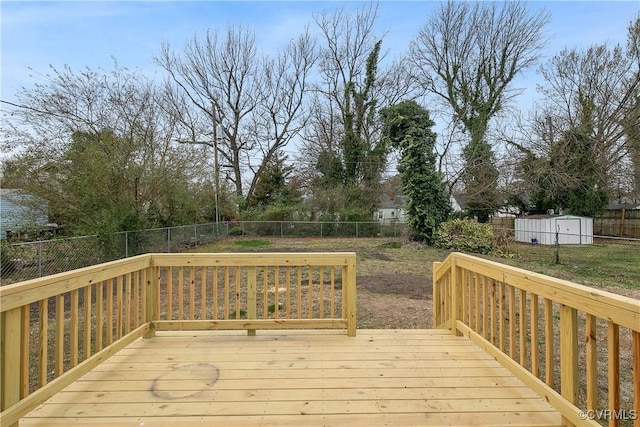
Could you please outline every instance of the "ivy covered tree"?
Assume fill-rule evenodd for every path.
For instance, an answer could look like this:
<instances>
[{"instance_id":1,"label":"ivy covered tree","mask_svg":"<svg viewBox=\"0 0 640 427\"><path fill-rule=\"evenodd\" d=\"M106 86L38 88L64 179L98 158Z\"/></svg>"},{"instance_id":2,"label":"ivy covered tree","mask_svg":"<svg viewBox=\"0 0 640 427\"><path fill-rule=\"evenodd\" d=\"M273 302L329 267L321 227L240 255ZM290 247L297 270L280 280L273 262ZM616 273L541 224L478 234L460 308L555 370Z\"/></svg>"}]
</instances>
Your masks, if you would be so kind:
<instances>
[{"instance_id":1,"label":"ivy covered tree","mask_svg":"<svg viewBox=\"0 0 640 427\"><path fill-rule=\"evenodd\" d=\"M491 145L486 138L490 123L520 91L511 84L517 76L536 62L547 40L544 28L551 17L544 11L529 11L525 2L516 1L500 2L473 2L449 1L440 3L411 44L410 55L416 77L421 84L451 108L455 119L469 135L469 140L463 149L465 168L461 177L465 188L467 200L467 210L481 222L486 222L498 206L498 172Z\"/></svg>"},{"instance_id":2,"label":"ivy covered tree","mask_svg":"<svg viewBox=\"0 0 640 427\"><path fill-rule=\"evenodd\" d=\"M383 136L391 146L399 150L401 156L398 167L401 176L403 191L407 199L407 210L410 226L417 238L429 244L433 244L434 234L440 224L446 220L451 210L450 198L447 193L441 176L437 171L435 149L436 135L431 129L434 123L429 116L429 112L414 101L405 101L398 104L382 109L380 113L383 123Z\"/></svg>"}]
</instances>

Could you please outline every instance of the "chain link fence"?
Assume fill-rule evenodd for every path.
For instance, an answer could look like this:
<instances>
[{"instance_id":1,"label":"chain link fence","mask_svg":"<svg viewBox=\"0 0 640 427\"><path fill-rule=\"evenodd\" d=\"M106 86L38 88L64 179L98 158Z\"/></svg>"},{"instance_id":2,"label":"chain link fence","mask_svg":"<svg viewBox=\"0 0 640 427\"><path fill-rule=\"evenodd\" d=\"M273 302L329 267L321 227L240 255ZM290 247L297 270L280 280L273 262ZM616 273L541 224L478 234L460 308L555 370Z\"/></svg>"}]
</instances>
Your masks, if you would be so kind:
<instances>
[{"instance_id":1,"label":"chain link fence","mask_svg":"<svg viewBox=\"0 0 640 427\"><path fill-rule=\"evenodd\" d=\"M348 238L387 237L407 237L407 224L368 222L254 221L235 221L229 222L154 229L117 233L108 239L92 236L8 244L3 242L0 280L2 285L44 276L105 262L151 252L180 252L208 244L227 236L302 238L344 237ZM525 268L531 268L540 264L557 264L581 270L611 268L619 276L624 276L633 287L640 287L640 239L620 238L594 235L578 237L579 244L558 244L558 242L574 241L576 236L557 233L531 241L517 242L514 229L494 226L497 247L508 256L513 254L513 262Z\"/></svg>"},{"instance_id":2,"label":"chain link fence","mask_svg":"<svg viewBox=\"0 0 640 427\"><path fill-rule=\"evenodd\" d=\"M44 276L145 253L167 253L180 252L211 243L223 237L230 236L295 237L398 237L406 233L406 225L399 223L382 224L375 222L335 222L279 221L268 222L254 221L227 222L122 232L106 238L91 236L17 243L3 243L0 279L2 285Z\"/></svg>"}]
</instances>

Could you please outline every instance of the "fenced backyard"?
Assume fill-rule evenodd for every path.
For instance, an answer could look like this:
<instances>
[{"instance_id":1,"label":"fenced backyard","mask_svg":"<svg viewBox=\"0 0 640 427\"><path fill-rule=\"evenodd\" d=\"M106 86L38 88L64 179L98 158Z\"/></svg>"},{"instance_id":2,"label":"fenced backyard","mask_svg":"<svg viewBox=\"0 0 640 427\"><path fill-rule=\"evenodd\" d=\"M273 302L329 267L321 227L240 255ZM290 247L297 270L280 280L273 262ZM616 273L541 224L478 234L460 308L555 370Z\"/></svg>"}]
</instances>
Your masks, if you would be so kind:
<instances>
[{"instance_id":1,"label":"fenced backyard","mask_svg":"<svg viewBox=\"0 0 640 427\"><path fill-rule=\"evenodd\" d=\"M89 419L111 423L144 420L189 425L229 425L231 417L246 425L268 422L317 423L357 421L363 425L402 420L406 425L477 424L545 425L595 425L596 411L609 411L609 425L633 426L640 403L640 305L638 289L616 288L622 296L467 255L399 244L393 239L260 239L243 237L221 240L183 254L146 254L0 288L2 311L2 424L11 425L20 418L25 425L86 424ZM412 298L431 312L420 311L418 329L408 329L390 317L392 312L412 312ZM330 328L347 332L294 331L290 328ZM247 395L241 385L251 378L250 385L263 384ZM218 333L218 329L245 330L244 334ZM414 294L414 286L433 285ZM382 279L380 286L372 286L372 278ZM379 315L378 323L372 323L371 313Z\"/></svg>"}]
</instances>

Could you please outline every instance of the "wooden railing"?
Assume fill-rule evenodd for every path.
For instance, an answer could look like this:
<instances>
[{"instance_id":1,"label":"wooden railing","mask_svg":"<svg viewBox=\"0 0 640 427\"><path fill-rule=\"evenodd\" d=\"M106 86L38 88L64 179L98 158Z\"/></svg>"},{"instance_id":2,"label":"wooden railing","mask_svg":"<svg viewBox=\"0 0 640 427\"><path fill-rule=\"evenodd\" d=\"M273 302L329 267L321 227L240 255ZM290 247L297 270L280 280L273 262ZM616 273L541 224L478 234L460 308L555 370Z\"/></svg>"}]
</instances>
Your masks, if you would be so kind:
<instances>
[{"instance_id":1,"label":"wooden railing","mask_svg":"<svg viewBox=\"0 0 640 427\"><path fill-rule=\"evenodd\" d=\"M629 425L640 426L640 301L460 253L451 253L443 263L434 263L433 276L434 327L451 329L455 334L464 334L495 358L563 414L565 423L569 425L599 425L596 421L607 421L610 426Z\"/></svg>"},{"instance_id":2,"label":"wooden railing","mask_svg":"<svg viewBox=\"0 0 640 427\"><path fill-rule=\"evenodd\" d=\"M0 287L0 408L0 426L15 426L20 417L138 338L154 336L156 330L195 329L245 329L254 336L256 329L291 328L344 328L350 337L356 334L355 253L253 254L148 254Z\"/></svg>"}]
</instances>

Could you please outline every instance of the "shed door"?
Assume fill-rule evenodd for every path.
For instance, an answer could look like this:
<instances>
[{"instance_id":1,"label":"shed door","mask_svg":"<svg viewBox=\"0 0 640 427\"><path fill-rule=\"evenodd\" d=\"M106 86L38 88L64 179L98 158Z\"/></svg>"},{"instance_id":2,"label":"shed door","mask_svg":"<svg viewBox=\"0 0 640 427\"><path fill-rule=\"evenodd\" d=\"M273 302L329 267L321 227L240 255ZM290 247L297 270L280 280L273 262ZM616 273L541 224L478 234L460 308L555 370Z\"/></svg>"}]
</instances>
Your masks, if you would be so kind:
<instances>
[{"instance_id":1,"label":"shed door","mask_svg":"<svg viewBox=\"0 0 640 427\"><path fill-rule=\"evenodd\" d=\"M558 238L559 244L574 244L578 245L581 244L581 223L580 219L557 219L556 224L559 233Z\"/></svg>"}]
</instances>

